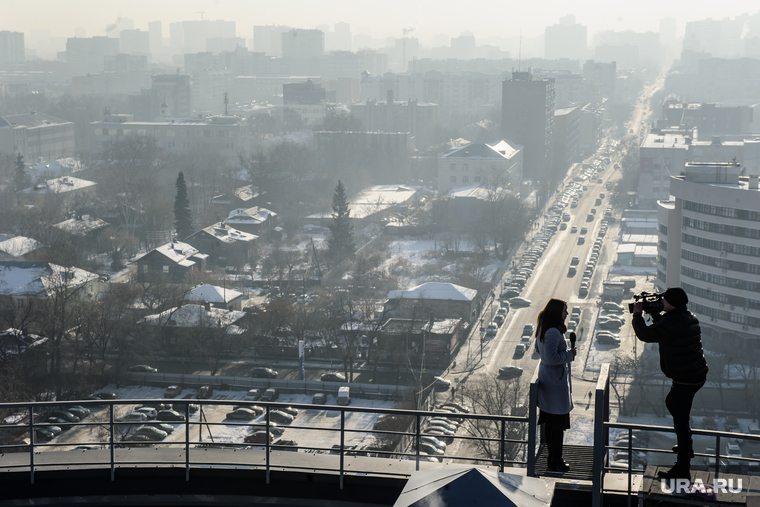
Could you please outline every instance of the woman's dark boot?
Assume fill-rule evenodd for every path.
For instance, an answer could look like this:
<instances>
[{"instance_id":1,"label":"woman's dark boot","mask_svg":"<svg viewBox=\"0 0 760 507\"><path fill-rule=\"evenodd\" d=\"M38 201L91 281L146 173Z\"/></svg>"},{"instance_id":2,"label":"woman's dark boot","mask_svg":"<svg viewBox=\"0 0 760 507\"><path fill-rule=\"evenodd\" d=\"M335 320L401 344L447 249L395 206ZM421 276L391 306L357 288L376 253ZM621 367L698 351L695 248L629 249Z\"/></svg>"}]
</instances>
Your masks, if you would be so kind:
<instances>
[{"instance_id":1,"label":"woman's dark boot","mask_svg":"<svg viewBox=\"0 0 760 507\"><path fill-rule=\"evenodd\" d=\"M554 454L552 462L550 464L550 468L555 471L564 472L570 470L570 466L563 459L563 445L564 431L556 430L551 432L550 438L552 439L553 454Z\"/></svg>"}]
</instances>

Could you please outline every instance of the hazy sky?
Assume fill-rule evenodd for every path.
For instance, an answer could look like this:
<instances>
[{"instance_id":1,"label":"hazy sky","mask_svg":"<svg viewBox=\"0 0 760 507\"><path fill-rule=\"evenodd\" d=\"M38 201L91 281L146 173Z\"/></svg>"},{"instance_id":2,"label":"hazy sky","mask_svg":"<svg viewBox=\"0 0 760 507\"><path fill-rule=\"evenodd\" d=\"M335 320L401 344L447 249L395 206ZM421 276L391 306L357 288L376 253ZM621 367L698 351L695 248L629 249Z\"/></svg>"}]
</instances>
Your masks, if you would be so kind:
<instances>
[{"instance_id":1,"label":"hazy sky","mask_svg":"<svg viewBox=\"0 0 760 507\"><path fill-rule=\"evenodd\" d=\"M614 30L659 31L659 19L669 16L677 19L680 33L687 21L709 18L718 19L760 11L760 3L754 0L712 2L688 0L631 0L624 2L613 0L522 0L518 2L486 0L455 1L451 0L387 0L371 2L352 0L19 0L0 0L0 29L17 31L48 30L55 36L72 36L76 27L84 27L87 36L104 35L106 26L123 17L134 20L135 28L147 30L148 21L161 20L165 23L200 18L203 10L205 19L235 20L239 37L252 38L252 26L260 24L281 24L304 28L344 21L350 23L354 34L368 27L374 37L400 36L402 28L411 27L422 42L436 34L444 33L455 36L464 31L472 32L476 37L496 36L509 37L522 33L529 38L542 34L545 26L557 23L560 16L571 13L576 14L576 21L589 27L589 35L602 30ZM168 25L164 25L164 37L168 37Z\"/></svg>"}]
</instances>

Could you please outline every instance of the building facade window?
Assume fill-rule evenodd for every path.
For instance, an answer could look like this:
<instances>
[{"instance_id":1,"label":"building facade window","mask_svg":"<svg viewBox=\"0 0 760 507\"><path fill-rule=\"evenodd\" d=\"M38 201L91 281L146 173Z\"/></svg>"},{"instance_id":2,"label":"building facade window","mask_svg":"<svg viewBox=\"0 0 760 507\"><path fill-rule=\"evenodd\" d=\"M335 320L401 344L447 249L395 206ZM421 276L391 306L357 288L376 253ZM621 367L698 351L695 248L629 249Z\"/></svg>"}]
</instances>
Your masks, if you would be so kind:
<instances>
[{"instance_id":1,"label":"building facade window","mask_svg":"<svg viewBox=\"0 0 760 507\"><path fill-rule=\"evenodd\" d=\"M456 183L456 176L450 176L450 183Z\"/></svg>"},{"instance_id":2,"label":"building facade window","mask_svg":"<svg viewBox=\"0 0 760 507\"><path fill-rule=\"evenodd\" d=\"M452 171L456 171L456 164L452 164L454 163L450 164L450 170Z\"/></svg>"}]
</instances>

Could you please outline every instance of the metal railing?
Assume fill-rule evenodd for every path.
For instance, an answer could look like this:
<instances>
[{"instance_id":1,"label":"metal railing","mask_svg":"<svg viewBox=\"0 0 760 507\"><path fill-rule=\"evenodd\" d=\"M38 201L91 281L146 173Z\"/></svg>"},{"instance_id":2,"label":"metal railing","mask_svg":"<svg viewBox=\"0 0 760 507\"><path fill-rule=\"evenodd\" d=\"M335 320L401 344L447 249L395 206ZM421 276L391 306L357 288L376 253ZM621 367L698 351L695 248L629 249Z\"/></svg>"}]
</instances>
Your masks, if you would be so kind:
<instances>
[{"instance_id":1,"label":"metal railing","mask_svg":"<svg viewBox=\"0 0 760 507\"><path fill-rule=\"evenodd\" d=\"M675 433L674 427L614 422L609 421L610 410L609 403L609 363L604 363L601 368L595 392L594 451L592 486L592 507L601 507L604 494L604 477L607 472L613 471L627 474L627 484L628 506L632 505L632 486L634 473L644 473L644 467L634 466L634 452L648 452L668 454L676 454L672 449L659 449L634 446L634 430L636 434L659 433ZM713 458L715 461L713 471L717 480L721 472L729 470L732 465L743 470L743 464L757 463L760 467L760 459L720 454L721 439L725 437L727 441L739 439L760 442L760 435L738 433L691 428L692 434L706 436L715 438L714 454L694 453L695 458ZM608 458L609 451L627 451L626 467L612 467ZM627 446L609 445L609 436L612 429L620 429L627 433Z\"/></svg>"},{"instance_id":2,"label":"metal railing","mask_svg":"<svg viewBox=\"0 0 760 507\"><path fill-rule=\"evenodd\" d=\"M435 412L341 406L240 401L236 400L134 400L99 400L0 404L0 414L17 414L17 423L0 423L0 435L7 441L12 438L16 443L0 444L0 470L29 469L31 484L34 484L36 470L60 467L110 467L110 477L114 482L118 465L183 466L188 482L192 467L265 466L268 484L271 469L299 469L304 467L285 459L273 466L270 455L273 450L299 450L303 452L339 454L338 468L315 468L325 472L339 472L342 490L346 456L361 455L415 460L415 471L420 469L423 420L432 417L444 417L466 421L486 420L498 425L498 437L492 438L456 434L450 438L469 444L479 441L498 447L499 456L497 460L482 455L464 456L443 454L435 457L463 462L496 464L502 472L507 465L526 467L529 477L535 474L535 402L531 403L528 417ZM339 427L297 426L298 418L282 428L339 433L339 444L330 448L304 445L285 446L269 440L271 411L284 407L340 413ZM127 421L117 416L117 412L132 411L116 409L128 405L156 405L162 403L181 404L184 421L172 421L176 432L184 428L184 438L167 441L128 441L137 426L171 421ZM219 426L234 427L249 427L265 431L264 442L258 445L241 442L205 443L200 435L204 427L213 438L212 428ZM408 422L407 431L400 431L347 427L347 416L354 413L386 415ZM240 422L222 418L223 422L203 420L212 407L227 406L252 407L256 405L263 408L263 419ZM412 452L399 452L398 447L383 450L379 448L354 449L347 445L347 435L381 435L396 443L405 438L412 442ZM240 454L226 463L204 461L203 447L253 447L265 450L263 464L259 453L246 454L241 464ZM44 451L95 445L110 452L107 461L70 461L61 453L48 454ZM98 416L86 417L82 421L59 424L40 422L41 416L76 405L90 409ZM86 432L73 433L75 428L88 428L101 438L84 441L60 441L56 438L50 441L41 441L37 431L64 425L66 435L74 434L77 439ZM168 454L143 454L131 452L128 460L119 460L118 449L142 446L183 448L185 452L170 460L164 459ZM519 431L528 438L506 438L507 424L528 425L527 431ZM382 471L374 470L359 470L353 465L350 472L381 476L404 475L391 472L384 466ZM509 445L525 448L515 452L514 459L507 459L506 450ZM535 401L535 375L529 392ZM198 430L199 440L191 438L191 430ZM191 412L192 405L197 405L197 412ZM315 470L311 463L307 469ZM29 459L20 459L27 454Z\"/></svg>"}]
</instances>

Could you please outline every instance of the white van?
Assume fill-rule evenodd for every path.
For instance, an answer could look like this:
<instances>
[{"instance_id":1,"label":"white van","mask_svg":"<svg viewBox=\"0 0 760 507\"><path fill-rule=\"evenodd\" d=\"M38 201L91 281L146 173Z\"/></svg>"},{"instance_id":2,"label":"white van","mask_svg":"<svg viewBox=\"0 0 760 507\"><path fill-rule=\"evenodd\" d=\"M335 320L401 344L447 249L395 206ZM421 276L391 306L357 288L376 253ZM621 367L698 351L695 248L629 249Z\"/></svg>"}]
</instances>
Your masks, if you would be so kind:
<instances>
[{"instance_id":1,"label":"white van","mask_svg":"<svg viewBox=\"0 0 760 507\"><path fill-rule=\"evenodd\" d=\"M349 387L345 386L339 388L337 399L337 405L350 405Z\"/></svg>"}]
</instances>

